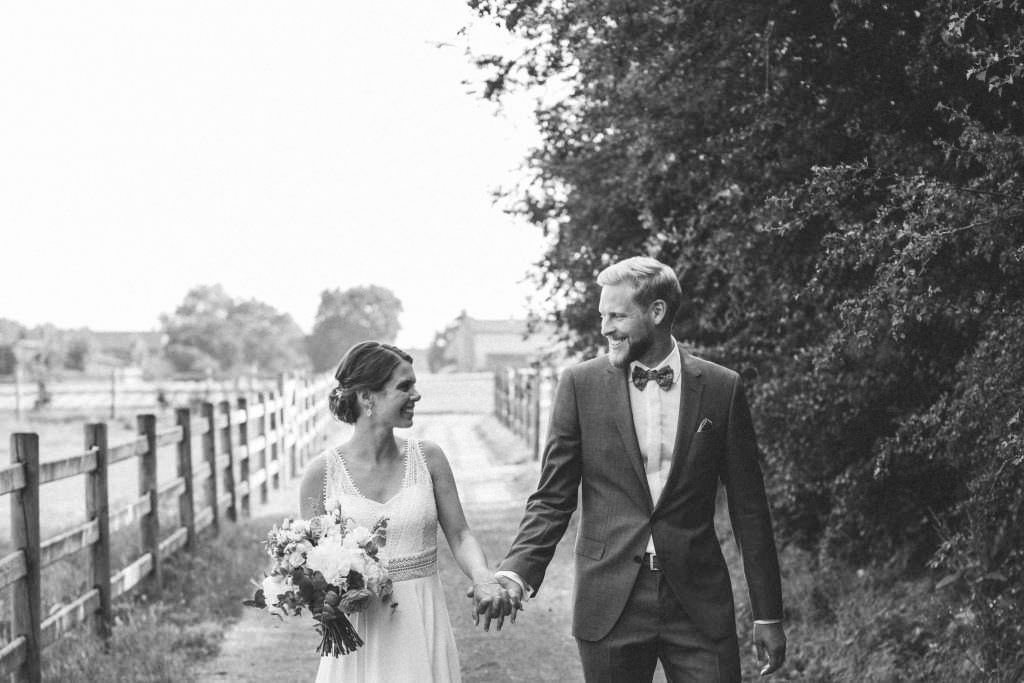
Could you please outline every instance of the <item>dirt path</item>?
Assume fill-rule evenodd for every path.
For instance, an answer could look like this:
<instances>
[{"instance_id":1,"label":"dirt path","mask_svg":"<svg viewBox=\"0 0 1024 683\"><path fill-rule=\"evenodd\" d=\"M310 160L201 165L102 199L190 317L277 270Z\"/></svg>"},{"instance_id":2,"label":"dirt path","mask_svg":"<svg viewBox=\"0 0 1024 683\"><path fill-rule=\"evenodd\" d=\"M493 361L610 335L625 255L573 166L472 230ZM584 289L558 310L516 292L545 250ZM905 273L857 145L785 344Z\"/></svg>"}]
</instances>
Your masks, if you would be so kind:
<instances>
[{"instance_id":1,"label":"dirt path","mask_svg":"<svg viewBox=\"0 0 1024 683\"><path fill-rule=\"evenodd\" d=\"M567 535L550 568L540 597L530 602L516 626L507 625L501 633L486 633L472 625L468 600L463 596L467 583L443 541L439 545L439 567L459 648L464 683L494 683L524 681L556 681L570 683L582 682L575 644L570 635L571 565L571 535ZM417 420L412 435L433 441L444 447L454 470L468 518L492 564L502 557L519 521L525 497L536 480L537 464L526 460L525 448L490 418L482 415L453 414L425 416ZM312 681L316 672L315 637L310 619L297 618L280 621L256 610L247 610L239 621L229 629L217 658L198 664L194 674L200 683ZM271 501L265 513L282 516L295 513L296 487L294 483Z\"/></svg>"}]
</instances>

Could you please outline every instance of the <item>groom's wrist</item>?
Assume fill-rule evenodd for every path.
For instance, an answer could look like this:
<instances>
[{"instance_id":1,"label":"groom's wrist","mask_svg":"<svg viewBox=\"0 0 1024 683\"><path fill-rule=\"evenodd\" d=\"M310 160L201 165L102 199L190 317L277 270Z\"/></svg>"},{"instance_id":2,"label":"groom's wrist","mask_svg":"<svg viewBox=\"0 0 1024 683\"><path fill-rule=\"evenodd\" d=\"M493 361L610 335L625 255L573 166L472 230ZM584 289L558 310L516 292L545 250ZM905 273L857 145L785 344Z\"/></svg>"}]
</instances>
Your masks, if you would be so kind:
<instances>
[{"instance_id":1,"label":"groom's wrist","mask_svg":"<svg viewBox=\"0 0 1024 683\"><path fill-rule=\"evenodd\" d=\"M522 600L524 601L530 597L532 593L532 589L522 578L518 573L508 570L497 570L494 575L497 578L505 578L510 580L517 584L522 592Z\"/></svg>"}]
</instances>

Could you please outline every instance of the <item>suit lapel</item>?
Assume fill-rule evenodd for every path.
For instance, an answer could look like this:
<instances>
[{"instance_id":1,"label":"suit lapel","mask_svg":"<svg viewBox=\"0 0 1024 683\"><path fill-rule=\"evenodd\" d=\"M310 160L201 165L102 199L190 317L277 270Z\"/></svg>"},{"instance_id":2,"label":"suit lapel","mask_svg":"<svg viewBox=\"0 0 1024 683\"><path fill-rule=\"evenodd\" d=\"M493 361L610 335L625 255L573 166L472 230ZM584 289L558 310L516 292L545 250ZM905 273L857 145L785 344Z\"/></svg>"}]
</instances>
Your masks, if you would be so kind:
<instances>
[{"instance_id":1,"label":"suit lapel","mask_svg":"<svg viewBox=\"0 0 1024 683\"><path fill-rule=\"evenodd\" d=\"M676 486L684 465L683 461L687 457L700 414L704 383L700 370L689 355L680 346L680 355L682 362L681 389L679 419L670 468L665 480L659 503Z\"/></svg>"},{"instance_id":2,"label":"suit lapel","mask_svg":"<svg viewBox=\"0 0 1024 683\"><path fill-rule=\"evenodd\" d=\"M650 490L639 445L631 410L626 372L609 364L606 376L607 395L611 404L611 411L628 459L641 482L643 488L647 493L646 500L651 501Z\"/></svg>"}]
</instances>

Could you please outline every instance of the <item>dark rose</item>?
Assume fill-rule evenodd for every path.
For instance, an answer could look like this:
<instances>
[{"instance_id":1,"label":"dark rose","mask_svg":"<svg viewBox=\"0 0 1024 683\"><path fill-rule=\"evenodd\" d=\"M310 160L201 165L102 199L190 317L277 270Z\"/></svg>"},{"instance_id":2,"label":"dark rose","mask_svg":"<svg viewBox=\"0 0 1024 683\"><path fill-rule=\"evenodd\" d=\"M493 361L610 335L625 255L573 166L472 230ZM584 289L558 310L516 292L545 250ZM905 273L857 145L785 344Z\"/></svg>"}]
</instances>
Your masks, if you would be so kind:
<instances>
[{"instance_id":1,"label":"dark rose","mask_svg":"<svg viewBox=\"0 0 1024 683\"><path fill-rule=\"evenodd\" d=\"M340 599L339 604L340 609L347 614L362 611L366 608L373 595L368 589L363 588L361 589L355 589L347 591Z\"/></svg>"}]
</instances>

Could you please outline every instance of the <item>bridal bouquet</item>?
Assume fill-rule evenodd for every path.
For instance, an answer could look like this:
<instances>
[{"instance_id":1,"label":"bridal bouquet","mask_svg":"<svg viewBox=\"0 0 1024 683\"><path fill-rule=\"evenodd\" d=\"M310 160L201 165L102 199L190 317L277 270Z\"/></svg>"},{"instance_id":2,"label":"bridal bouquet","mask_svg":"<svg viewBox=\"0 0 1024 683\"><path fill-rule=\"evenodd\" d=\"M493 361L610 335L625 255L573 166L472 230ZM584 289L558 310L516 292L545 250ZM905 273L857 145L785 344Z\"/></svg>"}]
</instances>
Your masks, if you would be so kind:
<instances>
[{"instance_id":1,"label":"bridal bouquet","mask_svg":"<svg viewBox=\"0 0 1024 683\"><path fill-rule=\"evenodd\" d=\"M316 628L322 639L316 651L322 655L339 656L353 651L364 643L346 616L365 610L374 598L389 603L392 593L392 582L378 557L378 551L386 542L387 518L382 518L369 530L343 518L339 505L333 504L327 514L308 519L285 519L280 527L276 526L270 530L266 544L273 566L252 599L244 601L246 605L261 608L276 616L297 615L307 608L316 621ZM398 603L390 602L393 609Z\"/></svg>"}]
</instances>

